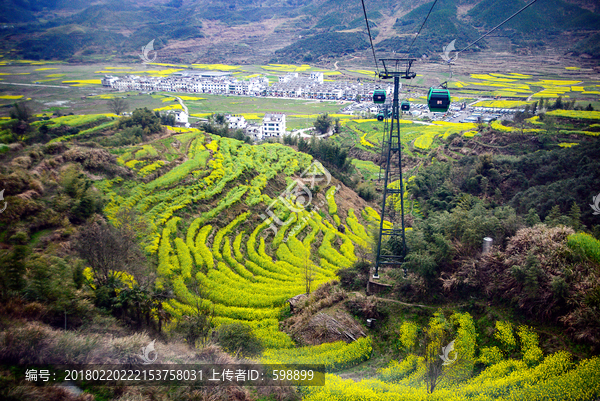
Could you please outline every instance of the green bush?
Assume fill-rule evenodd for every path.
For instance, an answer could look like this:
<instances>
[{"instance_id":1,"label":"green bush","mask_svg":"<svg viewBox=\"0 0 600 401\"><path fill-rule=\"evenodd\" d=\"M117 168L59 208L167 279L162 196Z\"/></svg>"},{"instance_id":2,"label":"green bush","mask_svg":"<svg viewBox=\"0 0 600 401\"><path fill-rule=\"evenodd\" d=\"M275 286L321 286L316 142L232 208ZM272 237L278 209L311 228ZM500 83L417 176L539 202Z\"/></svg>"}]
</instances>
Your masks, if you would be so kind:
<instances>
[{"instance_id":1,"label":"green bush","mask_svg":"<svg viewBox=\"0 0 600 401\"><path fill-rule=\"evenodd\" d=\"M364 183L358 186L357 191L358 195L366 201L371 201L375 200L376 196L375 188L372 184L368 184Z\"/></svg>"},{"instance_id":2,"label":"green bush","mask_svg":"<svg viewBox=\"0 0 600 401\"><path fill-rule=\"evenodd\" d=\"M339 270L337 274L339 278L341 286L345 289L350 290L361 290L365 289L369 278L370 266L369 262L358 261L351 267Z\"/></svg>"},{"instance_id":3,"label":"green bush","mask_svg":"<svg viewBox=\"0 0 600 401\"><path fill-rule=\"evenodd\" d=\"M245 357L252 357L260 355L263 351L263 347L260 341L249 326L239 323L233 323L220 326L217 331L217 340L223 349L229 353L236 353L240 356Z\"/></svg>"},{"instance_id":4,"label":"green bush","mask_svg":"<svg viewBox=\"0 0 600 401\"><path fill-rule=\"evenodd\" d=\"M576 233L578 234L573 234L568 237L567 244L572 250L585 258L591 259L597 263L600 263L600 241L595 238L591 235L586 233Z\"/></svg>"}]
</instances>

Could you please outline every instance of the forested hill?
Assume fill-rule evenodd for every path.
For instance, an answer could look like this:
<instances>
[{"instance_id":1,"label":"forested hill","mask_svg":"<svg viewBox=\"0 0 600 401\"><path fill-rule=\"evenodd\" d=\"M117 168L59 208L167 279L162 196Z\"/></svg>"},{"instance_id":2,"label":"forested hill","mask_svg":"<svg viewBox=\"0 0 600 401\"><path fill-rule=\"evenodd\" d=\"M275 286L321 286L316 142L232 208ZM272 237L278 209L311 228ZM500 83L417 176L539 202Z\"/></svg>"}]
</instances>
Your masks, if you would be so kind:
<instances>
[{"instance_id":1,"label":"forested hill","mask_svg":"<svg viewBox=\"0 0 600 401\"><path fill-rule=\"evenodd\" d=\"M332 56L333 49L336 56L364 51L368 40L360 1L324 0L219 1L203 0L137 1L102 1L94 2L56 0L51 2L31 1L5 1L0 4L0 19L3 37L1 52L27 58L87 60L95 55L106 55L119 58L136 58L140 48L153 39L155 48L163 48L173 61L190 61L216 52L203 52L202 48L217 44L220 56L243 57L248 61L299 60L312 61ZM515 51L548 47L574 48L577 52L600 56L593 42L574 46L581 36L596 30L600 23L599 7L595 2L568 0L549 0L536 3L496 33ZM413 48L415 54L430 54L457 38L457 47L464 46L482 32L498 24L525 4L522 0L496 1L439 0L436 4L422 33ZM380 51L403 52L434 3L421 0L408 3L383 0L375 2L367 1L366 5L375 43ZM344 47L331 45L343 41ZM578 33L572 37L561 33Z\"/></svg>"}]
</instances>

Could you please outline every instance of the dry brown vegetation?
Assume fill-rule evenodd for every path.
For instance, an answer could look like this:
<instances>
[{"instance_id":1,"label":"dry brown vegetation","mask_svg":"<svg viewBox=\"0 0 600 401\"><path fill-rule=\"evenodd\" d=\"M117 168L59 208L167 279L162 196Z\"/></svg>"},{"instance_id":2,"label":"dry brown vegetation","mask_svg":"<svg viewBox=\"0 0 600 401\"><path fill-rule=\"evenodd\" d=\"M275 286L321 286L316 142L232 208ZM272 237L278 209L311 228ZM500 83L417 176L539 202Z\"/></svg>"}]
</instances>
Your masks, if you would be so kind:
<instances>
[{"instance_id":1,"label":"dry brown vegetation","mask_svg":"<svg viewBox=\"0 0 600 401\"><path fill-rule=\"evenodd\" d=\"M361 326L340 304L348 298L347 293L339 287L337 282L333 281L323 285L310 295L299 302L294 309L295 314L282 323L282 329L286 332L298 343L304 345L315 345L328 342L343 341L350 342L366 335Z\"/></svg>"},{"instance_id":2,"label":"dry brown vegetation","mask_svg":"<svg viewBox=\"0 0 600 401\"><path fill-rule=\"evenodd\" d=\"M110 317L105 321L99 321L76 332L57 330L36 321L14 321L0 332L0 363L14 365L51 364L139 364L137 356L142 348L152 341L151 337L144 332L125 335ZM156 399L167 400L231 400L248 401L256 399L256 395L277 400L294 400L298 399L294 388L285 385L275 386L259 386L251 390L237 385L210 385L197 389L192 389L184 386L171 390L157 386L148 387L136 386L118 389L114 389L114 399L125 401ZM210 344L200 349L190 349L188 345L176 342L165 343L156 341L155 346L160 364L234 364L242 362L227 354L218 345ZM75 397L59 386L46 386L42 387L19 383L15 386L1 390L0 397L8 397L12 399L89 401L96 399L91 394L85 394ZM28 310L30 317L35 317L36 305L27 305L21 311L23 318ZM0 370L0 379L13 379L10 372ZM111 327L116 330L117 335L110 331Z\"/></svg>"},{"instance_id":3,"label":"dry brown vegetation","mask_svg":"<svg viewBox=\"0 0 600 401\"><path fill-rule=\"evenodd\" d=\"M449 292L467 288L481 288L489 298L495 298L507 301L529 316L534 316L541 319L562 322L573 337L596 345L600 340L600 316L596 307L595 294L600 286L599 267L595 262L578 257L567 245L567 237L575 232L570 228L560 226L551 228L541 224L532 227L520 229L509 241L504 251L496 249L480 258L464 258L455 271L442 277L444 289Z\"/></svg>"}]
</instances>

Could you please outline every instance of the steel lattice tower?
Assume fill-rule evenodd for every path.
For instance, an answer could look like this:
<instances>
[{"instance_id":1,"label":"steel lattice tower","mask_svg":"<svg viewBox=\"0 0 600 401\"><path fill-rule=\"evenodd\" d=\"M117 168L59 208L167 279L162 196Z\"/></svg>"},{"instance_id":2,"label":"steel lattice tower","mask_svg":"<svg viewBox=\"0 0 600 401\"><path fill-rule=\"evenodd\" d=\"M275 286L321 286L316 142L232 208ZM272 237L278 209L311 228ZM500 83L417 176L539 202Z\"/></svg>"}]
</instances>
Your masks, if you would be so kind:
<instances>
[{"instance_id":1,"label":"steel lattice tower","mask_svg":"<svg viewBox=\"0 0 600 401\"><path fill-rule=\"evenodd\" d=\"M377 254L374 279L379 279L379 267L385 265L397 265L403 262L407 250L405 236L404 205L403 193L404 189L402 170L402 153L400 136L400 125L399 121L400 113L399 99L400 79L413 79L417 74L410 71L411 65L417 59L380 59L383 65L384 71L379 73L380 79L394 79L394 86L391 121L389 129L389 135L384 140L382 146L384 150L385 161L384 189L383 194L382 209L377 248ZM401 251L399 255L382 253L381 245L384 238L397 240L401 238ZM396 228L397 214L395 206L398 197L400 198L401 228ZM392 228L383 228L386 220L392 223ZM392 200L391 204L387 204L388 200Z\"/></svg>"}]
</instances>

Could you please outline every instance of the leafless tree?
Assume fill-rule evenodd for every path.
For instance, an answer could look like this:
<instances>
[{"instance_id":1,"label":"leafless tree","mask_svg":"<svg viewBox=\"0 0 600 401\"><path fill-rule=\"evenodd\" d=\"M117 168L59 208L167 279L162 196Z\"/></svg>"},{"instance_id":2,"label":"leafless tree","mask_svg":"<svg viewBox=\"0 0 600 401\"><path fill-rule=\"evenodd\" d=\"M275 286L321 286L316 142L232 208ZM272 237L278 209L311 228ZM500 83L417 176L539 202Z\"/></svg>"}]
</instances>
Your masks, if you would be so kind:
<instances>
[{"instance_id":1,"label":"leafless tree","mask_svg":"<svg viewBox=\"0 0 600 401\"><path fill-rule=\"evenodd\" d=\"M126 227L117 228L104 222L97 221L88 224L78 233L73 242L73 248L79 256L87 261L93 272L95 283L99 286L106 285L121 272L126 272L139 277L138 271L141 266L145 266L145 261L139 245L136 240L136 235Z\"/></svg>"},{"instance_id":2,"label":"leafless tree","mask_svg":"<svg viewBox=\"0 0 600 401\"><path fill-rule=\"evenodd\" d=\"M448 353L454 349L453 342L450 346L451 331L451 327L448 321L444 318L437 324L432 324L425 330L427 343L425 353L425 375L424 380L429 394L433 393L438 384L448 376L450 366L444 366L455 363L456 360L452 361L448 360L444 361L441 357L452 358Z\"/></svg>"},{"instance_id":3,"label":"leafless tree","mask_svg":"<svg viewBox=\"0 0 600 401\"><path fill-rule=\"evenodd\" d=\"M426 369L425 374L425 381L427 388L427 392L431 394L435 389L438 384L443 380L444 376L443 363L441 359L436 355L427 354L425 358Z\"/></svg>"},{"instance_id":4,"label":"leafless tree","mask_svg":"<svg viewBox=\"0 0 600 401\"><path fill-rule=\"evenodd\" d=\"M305 255L304 267L303 276L305 284L306 292L306 296L310 295L312 284L315 278L314 270L314 266L312 262L309 257L309 250Z\"/></svg>"},{"instance_id":5,"label":"leafless tree","mask_svg":"<svg viewBox=\"0 0 600 401\"><path fill-rule=\"evenodd\" d=\"M112 98L107 102L110 111L117 115L121 115L123 112L127 110L128 106L128 104L124 99L120 98Z\"/></svg>"},{"instance_id":6,"label":"leafless tree","mask_svg":"<svg viewBox=\"0 0 600 401\"><path fill-rule=\"evenodd\" d=\"M10 118L18 120L27 123L30 121L32 115L31 111L26 103L20 102L22 103L15 103L12 110L10 112Z\"/></svg>"}]
</instances>

